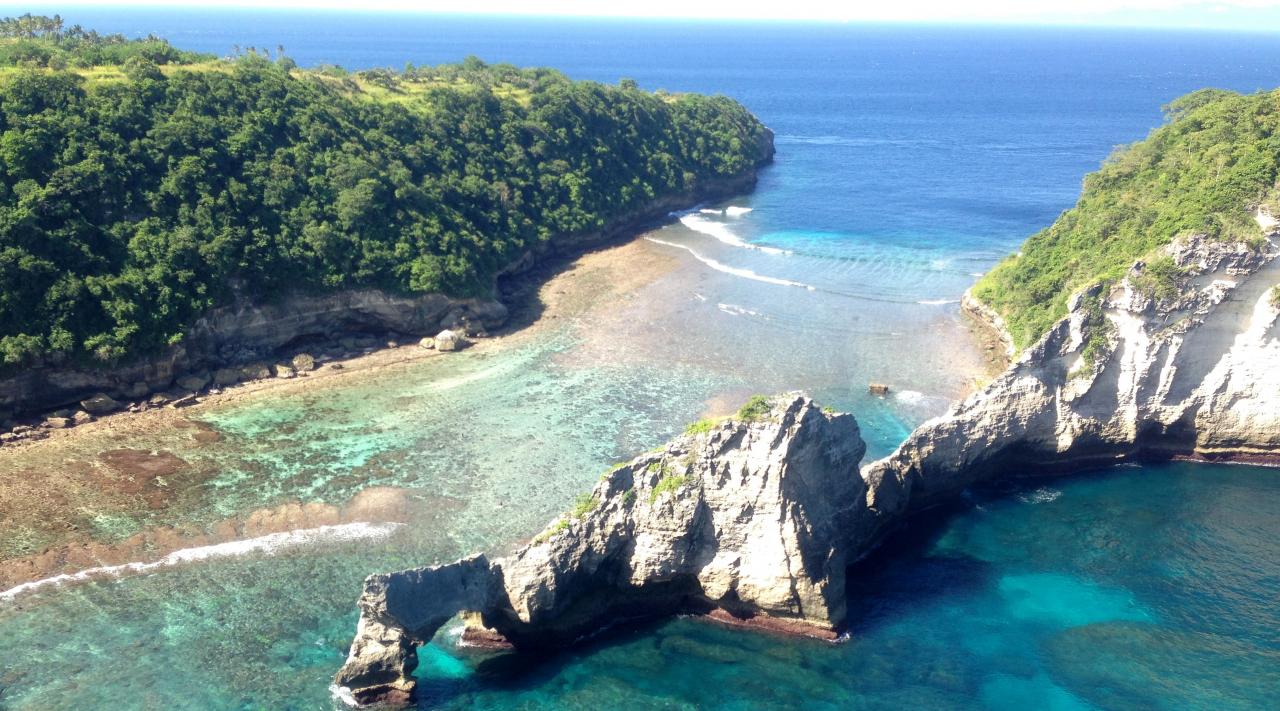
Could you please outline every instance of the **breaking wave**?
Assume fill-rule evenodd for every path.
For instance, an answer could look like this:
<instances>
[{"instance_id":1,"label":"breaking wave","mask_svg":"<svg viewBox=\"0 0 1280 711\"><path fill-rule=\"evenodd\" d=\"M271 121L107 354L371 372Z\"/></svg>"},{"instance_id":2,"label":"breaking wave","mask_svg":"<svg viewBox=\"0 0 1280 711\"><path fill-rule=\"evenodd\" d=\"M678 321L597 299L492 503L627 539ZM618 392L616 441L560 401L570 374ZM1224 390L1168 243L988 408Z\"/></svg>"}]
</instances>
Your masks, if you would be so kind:
<instances>
[{"instance_id":1,"label":"breaking wave","mask_svg":"<svg viewBox=\"0 0 1280 711\"><path fill-rule=\"evenodd\" d=\"M813 286L799 282L762 275L748 269L731 267L715 260L702 255L692 248L687 246L651 237L644 238L651 242L688 251L697 260L714 270L743 278L770 284L803 288L812 291L817 290Z\"/></svg>"},{"instance_id":2,"label":"breaking wave","mask_svg":"<svg viewBox=\"0 0 1280 711\"><path fill-rule=\"evenodd\" d=\"M741 239L725 224L707 219L696 214L684 214L678 220L686 227L692 230L711 237L725 244L736 247L761 251L765 253L778 255L789 254L787 250L771 247L752 244Z\"/></svg>"},{"instance_id":3,"label":"breaking wave","mask_svg":"<svg viewBox=\"0 0 1280 711\"><path fill-rule=\"evenodd\" d=\"M403 524L396 523L373 523L357 522L275 533L255 538L177 550L153 562L134 562L109 566L98 566L73 573L57 575L21 584L0 593L0 600L11 601L19 595L50 586L84 582L99 578L113 577L117 578L156 571L185 564L218 559L233 558L256 553L271 555L287 550L320 543L332 543L386 538Z\"/></svg>"},{"instance_id":4,"label":"breaking wave","mask_svg":"<svg viewBox=\"0 0 1280 711\"><path fill-rule=\"evenodd\" d=\"M919 300L915 303L922 305L943 305L960 303L958 299L936 299L934 300Z\"/></svg>"},{"instance_id":5,"label":"breaking wave","mask_svg":"<svg viewBox=\"0 0 1280 711\"><path fill-rule=\"evenodd\" d=\"M1033 491L1020 494L1018 497L1022 502L1030 504L1036 504L1052 502L1057 499L1062 495L1062 491L1047 487L1042 487Z\"/></svg>"}]
</instances>

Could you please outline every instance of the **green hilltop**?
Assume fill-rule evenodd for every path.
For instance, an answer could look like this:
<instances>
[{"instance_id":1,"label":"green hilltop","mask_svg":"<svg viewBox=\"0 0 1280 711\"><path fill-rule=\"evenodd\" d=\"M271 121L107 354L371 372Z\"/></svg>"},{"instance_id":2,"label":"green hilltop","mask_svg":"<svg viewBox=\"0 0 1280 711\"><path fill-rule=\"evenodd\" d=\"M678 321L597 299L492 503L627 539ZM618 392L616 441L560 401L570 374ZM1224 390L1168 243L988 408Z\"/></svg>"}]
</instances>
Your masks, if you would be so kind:
<instances>
[{"instance_id":1,"label":"green hilltop","mask_svg":"<svg viewBox=\"0 0 1280 711\"><path fill-rule=\"evenodd\" d=\"M1280 90L1246 95L1207 88L1180 98L1165 107L1167 121L1144 140L1117 150L1098 171L1086 177L1079 201L1046 229L1029 238L1018 253L1005 259L973 287L973 295L1002 316L1017 348L1030 346L1067 312L1068 297L1084 286L1118 281L1137 259L1150 258L1149 289L1158 293L1165 289L1174 267L1168 258L1153 257L1152 252L1186 233L1203 233L1218 239L1261 244L1263 235L1252 214L1259 205L1277 206L1280 168Z\"/></svg>"},{"instance_id":2,"label":"green hilltop","mask_svg":"<svg viewBox=\"0 0 1280 711\"><path fill-rule=\"evenodd\" d=\"M350 73L334 66L302 71L278 50L274 60L251 48L228 60L182 51L155 37L132 40L64 27L59 18L25 16L0 20L0 371L40 362L111 363L175 343L203 312L237 298L268 299L285 292L372 287L402 293L490 296L496 274L538 244L592 231L666 197L687 194L718 179L741 176L769 157L768 130L742 106L727 97L645 92L626 79L615 85L570 80L556 71L487 64L473 57L454 65Z\"/></svg>"}]
</instances>

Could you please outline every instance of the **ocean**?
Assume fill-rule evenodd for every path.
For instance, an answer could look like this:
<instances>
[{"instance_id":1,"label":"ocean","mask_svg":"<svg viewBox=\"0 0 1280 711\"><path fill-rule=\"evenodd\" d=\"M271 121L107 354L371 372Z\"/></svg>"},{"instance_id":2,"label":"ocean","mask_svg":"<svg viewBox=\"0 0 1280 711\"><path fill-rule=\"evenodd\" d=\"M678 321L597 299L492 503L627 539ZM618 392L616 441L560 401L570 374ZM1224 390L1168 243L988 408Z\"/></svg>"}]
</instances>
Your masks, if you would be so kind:
<instances>
[{"instance_id":1,"label":"ocean","mask_svg":"<svg viewBox=\"0 0 1280 711\"><path fill-rule=\"evenodd\" d=\"M982 357L959 314L958 299L975 278L1074 203L1084 174L1161 122L1161 104L1202 86L1251 91L1280 85L1280 43L1275 35L1091 29L483 18L349 13L63 9L66 20L103 31L165 36L181 47L226 55L245 47L283 49L301 65L340 64L352 69L456 61L473 54L487 61L556 67L573 78L612 82L631 77L646 89L724 93L742 102L775 131L778 154L753 193L696 210L643 237L642 254L674 265L604 315L547 329L502 352L463 353L318 393L245 399L198 415L217 439L192 447L186 433L148 432L116 436L39 460L0 460L0 476L93 460L106 448L175 450L208 476L162 510L88 511L83 523L100 541L119 541L152 525L202 525L294 500L342 503L370 484L410 490L413 520L395 531L368 529L302 546L254 545L200 554L201 560L90 583L45 587L0 601L0 709L311 709L337 706L327 687L353 633L359 582L368 572L444 560L478 550L503 551L532 535L612 462L653 447L699 416L764 392L799 388L858 417L872 457L887 453L924 419L939 414L981 377ZM1117 468L1019 490L979 493L948 511L933 512L854 571L850 641L835 647L676 620L614 632L552 658L480 657L450 647L452 631L420 653L424 708L1261 708L1279 692L1280 478L1258 468L1172 464ZM891 385L888 399L867 395L870 380Z\"/></svg>"}]
</instances>

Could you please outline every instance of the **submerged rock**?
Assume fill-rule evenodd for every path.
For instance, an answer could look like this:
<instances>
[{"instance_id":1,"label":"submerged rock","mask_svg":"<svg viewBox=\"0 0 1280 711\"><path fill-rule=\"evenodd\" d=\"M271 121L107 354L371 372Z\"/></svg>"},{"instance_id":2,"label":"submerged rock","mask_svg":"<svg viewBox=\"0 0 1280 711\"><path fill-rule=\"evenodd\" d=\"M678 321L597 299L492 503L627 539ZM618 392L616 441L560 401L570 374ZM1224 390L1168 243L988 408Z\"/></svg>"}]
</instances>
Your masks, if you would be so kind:
<instances>
[{"instance_id":1,"label":"submerged rock","mask_svg":"<svg viewBox=\"0 0 1280 711\"><path fill-rule=\"evenodd\" d=\"M412 689L417 645L426 643L443 624L460 612L477 612L483 624L521 649L566 645L605 626L629 618L714 610L740 620L785 621L795 631L830 638L846 619L845 571L872 531L864 503L866 490L857 468L866 448L852 415L825 413L805 396L794 394L772 399L763 414L702 427L609 472L575 507L514 555L494 560L478 555L449 564L370 576L360 601L361 622L348 659L336 679L358 702L403 701Z\"/></svg>"}]
</instances>

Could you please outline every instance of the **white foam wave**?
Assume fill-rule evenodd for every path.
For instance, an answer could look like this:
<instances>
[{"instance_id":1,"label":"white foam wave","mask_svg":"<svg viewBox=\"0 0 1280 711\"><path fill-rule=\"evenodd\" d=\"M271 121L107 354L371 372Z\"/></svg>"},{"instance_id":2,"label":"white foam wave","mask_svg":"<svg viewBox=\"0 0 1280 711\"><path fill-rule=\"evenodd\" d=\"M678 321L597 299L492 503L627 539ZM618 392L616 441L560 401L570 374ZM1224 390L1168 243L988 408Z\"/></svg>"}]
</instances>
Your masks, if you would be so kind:
<instances>
[{"instance_id":1,"label":"white foam wave","mask_svg":"<svg viewBox=\"0 0 1280 711\"><path fill-rule=\"evenodd\" d=\"M1061 491L1047 487L1042 487L1033 491L1020 494L1018 498L1025 503L1032 504L1048 503L1057 499L1062 495Z\"/></svg>"},{"instance_id":2,"label":"white foam wave","mask_svg":"<svg viewBox=\"0 0 1280 711\"><path fill-rule=\"evenodd\" d=\"M938 299L934 300L920 300L915 303L922 305L943 305L959 303L959 300L955 299Z\"/></svg>"},{"instance_id":3,"label":"white foam wave","mask_svg":"<svg viewBox=\"0 0 1280 711\"><path fill-rule=\"evenodd\" d=\"M753 208L736 206L729 206L724 209L724 214L730 217L737 217L753 211Z\"/></svg>"},{"instance_id":4,"label":"white foam wave","mask_svg":"<svg viewBox=\"0 0 1280 711\"><path fill-rule=\"evenodd\" d=\"M930 398L922 392L910 390L903 390L901 391L895 391L895 398L909 405L920 405Z\"/></svg>"},{"instance_id":5,"label":"white foam wave","mask_svg":"<svg viewBox=\"0 0 1280 711\"><path fill-rule=\"evenodd\" d=\"M721 215L725 214L725 211L721 209L703 208L697 212L704 214L717 215Z\"/></svg>"},{"instance_id":6,"label":"white foam wave","mask_svg":"<svg viewBox=\"0 0 1280 711\"><path fill-rule=\"evenodd\" d=\"M679 244L651 237L644 238L651 242L688 251L696 259L714 270L748 279L765 283L803 288L812 291L817 290L813 286L799 282L762 275L748 269L731 267L710 258L705 257L692 248Z\"/></svg>"},{"instance_id":7,"label":"white foam wave","mask_svg":"<svg viewBox=\"0 0 1280 711\"><path fill-rule=\"evenodd\" d=\"M111 577L117 578L156 571L185 564L225 558L233 558L258 553L269 556L287 550L315 544L379 539L387 537L403 524L396 523L377 523L355 522L275 533L255 538L177 550L151 563L134 562L109 566L99 566L68 574L62 574L21 584L0 593L0 600L10 601L18 596L44 587L83 582L98 578Z\"/></svg>"},{"instance_id":8,"label":"white foam wave","mask_svg":"<svg viewBox=\"0 0 1280 711\"><path fill-rule=\"evenodd\" d=\"M692 230L711 237L725 244L740 248L756 250L766 253L778 255L789 254L787 250L771 247L751 244L746 242L739 237L725 224L706 219L695 214L685 214L678 219L686 227Z\"/></svg>"},{"instance_id":9,"label":"white foam wave","mask_svg":"<svg viewBox=\"0 0 1280 711\"><path fill-rule=\"evenodd\" d=\"M761 316L759 312L736 305L723 303L718 303L717 308L721 311L733 315Z\"/></svg>"}]
</instances>

